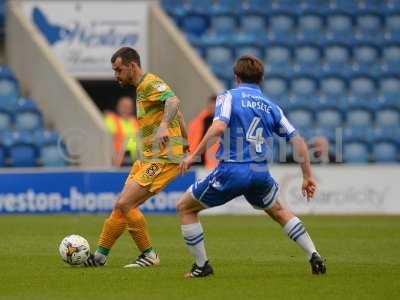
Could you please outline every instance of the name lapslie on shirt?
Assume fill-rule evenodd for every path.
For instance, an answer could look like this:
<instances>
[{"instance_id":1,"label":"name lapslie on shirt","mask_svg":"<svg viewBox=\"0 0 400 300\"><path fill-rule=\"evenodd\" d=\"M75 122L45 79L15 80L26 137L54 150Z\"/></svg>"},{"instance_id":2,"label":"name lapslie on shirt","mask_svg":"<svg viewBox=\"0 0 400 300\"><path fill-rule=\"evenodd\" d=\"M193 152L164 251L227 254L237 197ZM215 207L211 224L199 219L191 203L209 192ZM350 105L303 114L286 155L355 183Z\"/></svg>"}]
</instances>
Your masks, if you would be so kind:
<instances>
[{"instance_id":1,"label":"name lapslie on shirt","mask_svg":"<svg viewBox=\"0 0 400 300\"><path fill-rule=\"evenodd\" d=\"M260 101L255 101L242 99L241 102L241 106L244 108L249 108L261 110L267 113L270 113L271 107L268 105Z\"/></svg>"}]
</instances>

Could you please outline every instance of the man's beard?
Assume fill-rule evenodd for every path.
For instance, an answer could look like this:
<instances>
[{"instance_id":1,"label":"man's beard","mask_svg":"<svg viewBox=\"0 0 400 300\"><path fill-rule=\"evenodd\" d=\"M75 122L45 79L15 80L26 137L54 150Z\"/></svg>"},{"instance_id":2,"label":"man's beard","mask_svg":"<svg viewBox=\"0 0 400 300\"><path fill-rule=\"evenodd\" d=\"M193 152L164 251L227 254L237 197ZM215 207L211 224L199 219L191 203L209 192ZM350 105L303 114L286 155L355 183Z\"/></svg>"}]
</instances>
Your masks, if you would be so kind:
<instances>
[{"instance_id":1,"label":"man's beard","mask_svg":"<svg viewBox=\"0 0 400 300\"><path fill-rule=\"evenodd\" d=\"M134 83L133 82L132 76L130 76L125 80L127 81L119 81L120 86L123 87L127 87L132 86L136 87Z\"/></svg>"}]
</instances>

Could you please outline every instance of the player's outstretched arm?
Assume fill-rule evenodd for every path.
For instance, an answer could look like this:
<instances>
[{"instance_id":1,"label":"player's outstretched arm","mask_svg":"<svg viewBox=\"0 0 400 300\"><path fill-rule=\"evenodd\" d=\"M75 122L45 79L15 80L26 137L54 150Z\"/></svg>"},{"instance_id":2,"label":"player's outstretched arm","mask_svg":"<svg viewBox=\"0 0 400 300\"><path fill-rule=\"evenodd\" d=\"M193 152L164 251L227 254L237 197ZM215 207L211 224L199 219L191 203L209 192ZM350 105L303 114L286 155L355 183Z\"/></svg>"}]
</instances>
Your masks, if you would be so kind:
<instances>
[{"instance_id":1,"label":"player's outstretched arm","mask_svg":"<svg viewBox=\"0 0 400 300\"><path fill-rule=\"evenodd\" d=\"M294 150L295 159L300 165L303 175L302 194L309 200L313 197L316 189L316 182L312 174L311 166L308 151L308 147L304 140L300 135L295 135L290 141L293 146Z\"/></svg>"},{"instance_id":2,"label":"player's outstretched arm","mask_svg":"<svg viewBox=\"0 0 400 300\"><path fill-rule=\"evenodd\" d=\"M175 96L168 98L165 102L163 119L162 120L156 134L156 141L160 147L160 148L164 148L169 139L168 134L168 125L173 119L177 113L179 108L180 100Z\"/></svg>"},{"instance_id":3,"label":"player's outstretched arm","mask_svg":"<svg viewBox=\"0 0 400 300\"><path fill-rule=\"evenodd\" d=\"M209 128L205 135L195 150L186 158L182 161L180 166L182 174L188 170L195 160L196 157L202 154L211 146L217 141L224 132L227 126L225 122L218 120L214 120L212 124Z\"/></svg>"}]
</instances>

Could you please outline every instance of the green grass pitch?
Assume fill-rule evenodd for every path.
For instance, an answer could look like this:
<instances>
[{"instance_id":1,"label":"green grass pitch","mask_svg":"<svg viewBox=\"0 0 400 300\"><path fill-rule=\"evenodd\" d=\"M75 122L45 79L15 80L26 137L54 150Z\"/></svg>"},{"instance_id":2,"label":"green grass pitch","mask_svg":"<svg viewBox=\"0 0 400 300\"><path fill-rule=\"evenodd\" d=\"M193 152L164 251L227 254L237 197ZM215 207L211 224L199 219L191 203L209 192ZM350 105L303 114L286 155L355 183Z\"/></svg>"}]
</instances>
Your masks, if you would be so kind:
<instances>
[{"instance_id":1,"label":"green grass pitch","mask_svg":"<svg viewBox=\"0 0 400 300\"><path fill-rule=\"evenodd\" d=\"M138 254L129 235L124 234L113 249L106 267L97 269L73 268L63 263L58 254L58 244L64 236L74 233L80 234L88 239L93 250L105 216L83 216L0 216L0 299L199 299L387 299L400 299L400 217L374 217L306 216L302 218L322 254L326 257L328 270L326 276L315 276L310 274L310 267L301 250L283 234L279 226L265 216L235 216L201 217L205 228L208 253L216 274L212 278L188 280L183 278L183 273L189 269L192 263L181 237L176 216L147 216L154 245L160 252L161 266L148 269L123 269L122 266Z\"/></svg>"}]
</instances>

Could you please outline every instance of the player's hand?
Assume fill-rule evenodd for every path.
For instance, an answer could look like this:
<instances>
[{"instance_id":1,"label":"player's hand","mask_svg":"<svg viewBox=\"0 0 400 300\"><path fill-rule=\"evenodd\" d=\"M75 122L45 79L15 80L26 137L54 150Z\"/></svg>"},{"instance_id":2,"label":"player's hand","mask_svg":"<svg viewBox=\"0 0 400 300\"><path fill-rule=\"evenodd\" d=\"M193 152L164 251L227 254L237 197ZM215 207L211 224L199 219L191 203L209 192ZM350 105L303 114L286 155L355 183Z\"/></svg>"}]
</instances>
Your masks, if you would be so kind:
<instances>
[{"instance_id":1,"label":"player's hand","mask_svg":"<svg viewBox=\"0 0 400 300\"><path fill-rule=\"evenodd\" d=\"M169 139L168 127L167 124L162 122L160 125L160 126L157 131L155 138L157 144L160 148L161 149L165 148Z\"/></svg>"},{"instance_id":2,"label":"player's hand","mask_svg":"<svg viewBox=\"0 0 400 300\"><path fill-rule=\"evenodd\" d=\"M191 155L190 155L186 157L181 161L179 168L180 166L180 171L181 175L182 175L189 170L189 168L193 165L194 161L194 157Z\"/></svg>"},{"instance_id":3,"label":"player's hand","mask_svg":"<svg viewBox=\"0 0 400 300\"><path fill-rule=\"evenodd\" d=\"M316 190L316 182L314 178L313 177L303 178L302 191L302 195L307 198L307 201L310 201L311 197L312 199L314 195Z\"/></svg>"}]
</instances>

